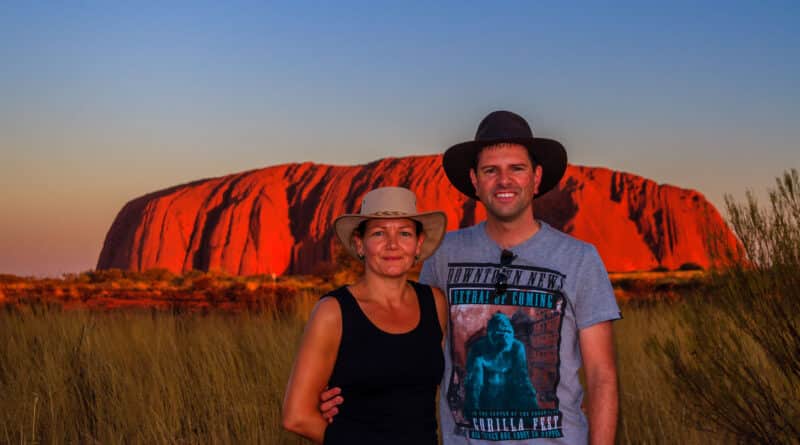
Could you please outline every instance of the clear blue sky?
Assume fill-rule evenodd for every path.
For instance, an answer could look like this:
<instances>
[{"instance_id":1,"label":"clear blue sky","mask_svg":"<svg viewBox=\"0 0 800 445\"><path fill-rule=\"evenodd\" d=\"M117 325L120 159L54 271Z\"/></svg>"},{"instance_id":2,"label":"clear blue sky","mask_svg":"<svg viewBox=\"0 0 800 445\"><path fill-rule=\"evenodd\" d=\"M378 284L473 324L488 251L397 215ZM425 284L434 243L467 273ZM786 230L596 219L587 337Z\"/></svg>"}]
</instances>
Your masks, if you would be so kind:
<instances>
[{"instance_id":1,"label":"clear blue sky","mask_svg":"<svg viewBox=\"0 0 800 445\"><path fill-rule=\"evenodd\" d=\"M697 189L721 209L725 192L741 198L746 189L765 190L784 169L800 166L800 6L794 2L632 2L610 7L600 2L427 2L336 2L321 3L199 2L121 6L108 2L17 2L0 6L0 273L51 275L92 269L114 216L127 201L145 193L187 181L295 161L354 164L389 156L438 153L451 144L471 138L480 117L497 108L511 109L528 118L537 135L557 138L566 144L571 162L632 172L665 183Z\"/></svg>"}]
</instances>

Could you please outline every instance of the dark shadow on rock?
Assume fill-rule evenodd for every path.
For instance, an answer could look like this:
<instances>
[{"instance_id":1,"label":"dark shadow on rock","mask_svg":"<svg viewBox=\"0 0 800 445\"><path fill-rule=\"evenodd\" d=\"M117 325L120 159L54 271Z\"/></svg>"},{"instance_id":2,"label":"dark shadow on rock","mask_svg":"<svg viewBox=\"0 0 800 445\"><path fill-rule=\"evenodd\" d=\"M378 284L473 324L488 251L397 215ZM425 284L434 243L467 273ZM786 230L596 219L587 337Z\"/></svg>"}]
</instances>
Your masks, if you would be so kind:
<instances>
[{"instance_id":1,"label":"dark shadow on rock","mask_svg":"<svg viewBox=\"0 0 800 445\"><path fill-rule=\"evenodd\" d=\"M534 200L534 213L538 219L542 220L558 230L567 231L569 222L573 220L578 211L578 205L574 198L575 191L582 186L573 178L568 178L561 181L558 186L538 198Z\"/></svg>"}]
</instances>

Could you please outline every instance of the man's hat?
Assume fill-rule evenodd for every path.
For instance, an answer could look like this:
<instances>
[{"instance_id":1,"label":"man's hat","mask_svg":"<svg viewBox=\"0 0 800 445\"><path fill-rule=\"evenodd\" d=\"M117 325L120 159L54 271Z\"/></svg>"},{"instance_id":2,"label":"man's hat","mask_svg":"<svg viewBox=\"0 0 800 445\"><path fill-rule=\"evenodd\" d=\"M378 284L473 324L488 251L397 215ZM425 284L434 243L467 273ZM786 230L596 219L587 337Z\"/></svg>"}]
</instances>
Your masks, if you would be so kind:
<instances>
[{"instance_id":1,"label":"man's hat","mask_svg":"<svg viewBox=\"0 0 800 445\"><path fill-rule=\"evenodd\" d=\"M364 196L359 214L347 214L339 216L334 223L334 229L345 250L353 256L358 257L355 247L352 241L354 231L361 222L371 219L384 219L407 218L418 222L422 224L425 239L421 247L418 260L422 261L432 255L440 244L446 231L447 221L445 213L441 211L434 211L419 213L417 211L415 194L408 189L400 187L383 187L372 190Z\"/></svg>"},{"instance_id":2,"label":"man's hat","mask_svg":"<svg viewBox=\"0 0 800 445\"><path fill-rule=\"evenodd\" d=\"M470 169L475 168L478 154L483 147L501 143L513 143L525 146L534 163L542 166L543 173L542 178L538 191L534 197L540 196L556 186L564 174L567 164L567 154L562 144L555 140L534 137L532 130L524 118L510 111L494 111L485 117L479 125L474 140L461 143L453 146L446 150L443 157L443 166L446 174L451 183L461 192L474 199L478 199L469 174Z\"/></svg>"}]
</instances>

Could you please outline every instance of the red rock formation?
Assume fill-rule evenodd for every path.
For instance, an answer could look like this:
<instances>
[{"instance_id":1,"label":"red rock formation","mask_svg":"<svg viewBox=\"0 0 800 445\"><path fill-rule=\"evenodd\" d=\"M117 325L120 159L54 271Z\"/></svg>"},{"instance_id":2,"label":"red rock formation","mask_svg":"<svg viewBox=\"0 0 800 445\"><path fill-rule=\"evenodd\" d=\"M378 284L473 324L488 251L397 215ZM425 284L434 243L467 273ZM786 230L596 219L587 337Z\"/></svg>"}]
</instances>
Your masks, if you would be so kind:
<instances>
[{"instance_id":1,"label":"red rock formation","mask_svg":"<svg viewBox=\"0 0 800 445\"><path fill-rule=\"evenodd\" d=\"M159 267L178 272L194 269L223 271L243 275L267 273L309 273L322 263L330 262L334 238L331 228L334 217L347 212L355 212L364 194L373 188L390 185L407 186L417 193L420 210L442 209L447 213L449 231L486 219L482 205L466 198L450 185L441 167L441 157L434 155L384 159L361 166L336 166L307 163L280 165L181 185L133 199L120 211L108 233L97 264L97 269L116 268L142 270ZM700 193L667 185L659 185L642 177L601 168L569 166L566 175L557 188L536 200L536 215L557 228L596 245L610 271L649 270L660 265L672 269L690 261L706 268L710 263L706 240L709 232L721 233L726 242L733 246L735 238L714 207Z\"/></svg>"}]
</instances>

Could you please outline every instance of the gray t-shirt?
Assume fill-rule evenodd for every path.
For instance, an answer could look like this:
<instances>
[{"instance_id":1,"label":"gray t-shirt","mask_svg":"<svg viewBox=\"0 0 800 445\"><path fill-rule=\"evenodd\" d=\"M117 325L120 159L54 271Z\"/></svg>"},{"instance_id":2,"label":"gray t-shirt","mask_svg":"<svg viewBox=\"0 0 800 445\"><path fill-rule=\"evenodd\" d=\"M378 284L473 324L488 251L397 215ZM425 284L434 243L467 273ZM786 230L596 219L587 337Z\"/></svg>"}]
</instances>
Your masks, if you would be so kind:
<instances>
[{"instance_id":1,"label":"gray t-shirt","mask_svg":"<svg viewBox=\"0 0 800 445\"><path fill-rule=\"evenodd\" d=\"M588 424L581 408L583 392L578 376L581 360L578 331L597 323L621 317L606 270L594 246L565 234L540 221L541 229L526 241L509 249L516 257L503 268L501 264L501 249L486 233L484 223L447 234L440 248L423 266L420 281L444 290L449 302L449 333L445 348L445 368L440 397L440 424L445 444L496 444L498 440L520 444L586 444L588 436ZM507 276L507 289L504 294L496 291L499 274Z\"/></svg>"}]
</instances>

